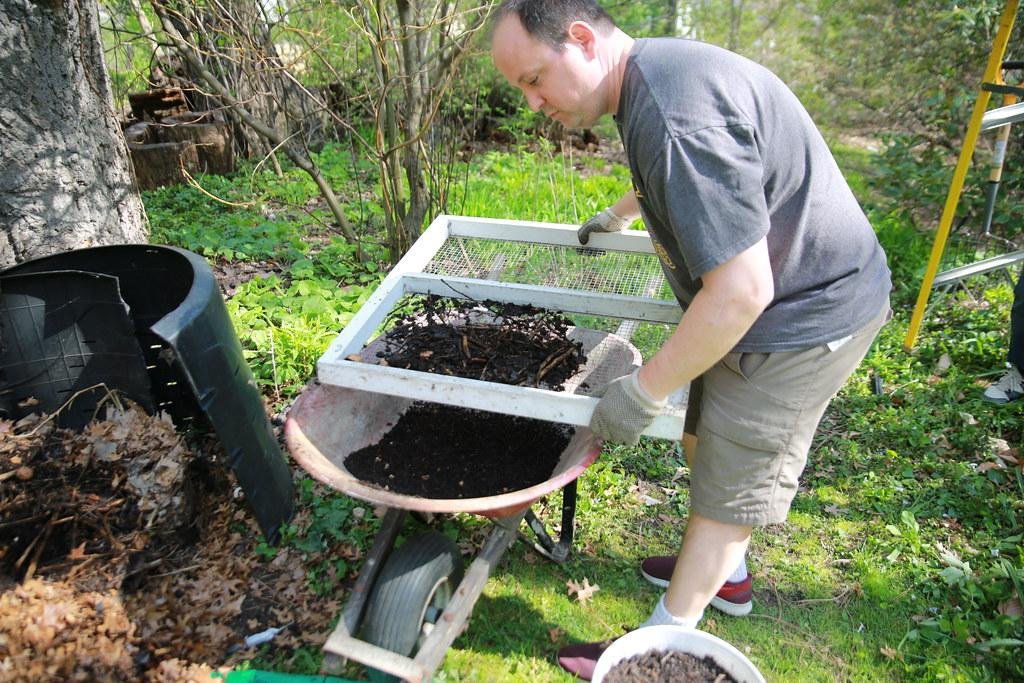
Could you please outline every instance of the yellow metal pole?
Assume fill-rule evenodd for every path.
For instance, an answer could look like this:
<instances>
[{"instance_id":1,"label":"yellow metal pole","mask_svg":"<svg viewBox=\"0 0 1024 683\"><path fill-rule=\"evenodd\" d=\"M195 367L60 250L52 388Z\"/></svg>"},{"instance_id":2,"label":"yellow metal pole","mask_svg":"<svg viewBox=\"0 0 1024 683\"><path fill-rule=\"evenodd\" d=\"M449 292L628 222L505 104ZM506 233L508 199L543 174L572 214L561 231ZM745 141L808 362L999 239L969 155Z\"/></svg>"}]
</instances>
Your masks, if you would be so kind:
<instances>
[{"instance_id":1,"label":"yellow metal pole","mask_svg":"<svg viewBox=\"0 0 1024 683\"><path fill-rule=\"evenodd\" d=\"M937 272L962 191L965 178L975 149L983 118L992 95L988 90L981 89L975 104L941 218L923 280L904 343L904 348L908 351L912 348L918 335L934 280ZM1001 68L1004 57L1019 5L1019 0L1007 0L983 79L984 83L997 83L1001 78Z\"/></svg>"}]
</instances>

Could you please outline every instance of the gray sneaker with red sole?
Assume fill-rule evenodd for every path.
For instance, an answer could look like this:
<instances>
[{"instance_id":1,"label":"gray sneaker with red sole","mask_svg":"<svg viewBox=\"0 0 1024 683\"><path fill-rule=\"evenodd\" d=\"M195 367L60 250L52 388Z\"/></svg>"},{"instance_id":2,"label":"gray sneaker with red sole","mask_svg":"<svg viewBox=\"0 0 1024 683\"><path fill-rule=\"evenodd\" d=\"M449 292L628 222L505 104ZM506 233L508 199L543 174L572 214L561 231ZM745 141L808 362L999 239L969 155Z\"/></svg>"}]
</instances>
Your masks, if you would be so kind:
<instances>
[{"instance_id":1,"label":"gray sneaker with red sole","mask_svg":"<svg viewBox=\"0 0 1024 683\"><path fill-rule=\"evenodd\" d=\"M750 613L752 609L752 578L750 574L740 582L726 582L710 602L711 606L727 614L734 616L744 616ZM646 580L655 585L663 588L667 587L675 566L676 556L652 556L644 560L641 565L641 573Z\"/></svg>"}]
</instances>

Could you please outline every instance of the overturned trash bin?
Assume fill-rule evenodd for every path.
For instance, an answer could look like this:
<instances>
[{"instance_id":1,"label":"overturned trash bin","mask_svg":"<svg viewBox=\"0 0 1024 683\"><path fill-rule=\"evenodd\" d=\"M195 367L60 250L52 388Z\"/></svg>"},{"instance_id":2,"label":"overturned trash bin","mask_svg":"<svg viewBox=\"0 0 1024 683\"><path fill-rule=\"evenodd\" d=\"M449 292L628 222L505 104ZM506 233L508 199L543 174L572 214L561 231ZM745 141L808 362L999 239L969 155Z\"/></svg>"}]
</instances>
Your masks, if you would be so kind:
<instances>
[{"instance_id":1,"label":"overturned trash bin","mask_svg":"<svg viewBox=\"0 0 1024 683\"><path fill-rule=\"evenodd\" d=\"M201 256L179 248L151 245L117 245L69 251L21 263L0 272L0 415L16 421L30 412L57 413L58 425L74 429L88 424L107 392L115 389L150 412L166 411L180 428L211 426L220 440L265 538L275 543L282 525L291 518L294 508L291 472L270 427L263 403L210 268Z\"/></svg>"}]
</instances>

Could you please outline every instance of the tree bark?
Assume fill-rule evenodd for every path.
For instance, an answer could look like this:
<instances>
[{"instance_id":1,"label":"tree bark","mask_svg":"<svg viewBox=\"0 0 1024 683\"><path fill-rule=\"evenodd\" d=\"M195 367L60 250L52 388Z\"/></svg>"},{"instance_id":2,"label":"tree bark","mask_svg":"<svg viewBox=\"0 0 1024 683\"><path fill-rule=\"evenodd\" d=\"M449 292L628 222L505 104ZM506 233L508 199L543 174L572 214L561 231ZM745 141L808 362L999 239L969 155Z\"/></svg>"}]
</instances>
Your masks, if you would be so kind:
<instances>
[{"instance_id":1,"label":"tree bark","mask_svg":"<svg viewBox=\"0 0 1024 683\"><path fill-rule=\"evenodd\" d=\"M142 203L135 186L127 149L113 110L111 87L104 62L95 0L5 0L0 17L0 78L5 90L0 109L0 266L59 251L108 244L146 241L147 233Z\"/></svg>"}]
</instances>

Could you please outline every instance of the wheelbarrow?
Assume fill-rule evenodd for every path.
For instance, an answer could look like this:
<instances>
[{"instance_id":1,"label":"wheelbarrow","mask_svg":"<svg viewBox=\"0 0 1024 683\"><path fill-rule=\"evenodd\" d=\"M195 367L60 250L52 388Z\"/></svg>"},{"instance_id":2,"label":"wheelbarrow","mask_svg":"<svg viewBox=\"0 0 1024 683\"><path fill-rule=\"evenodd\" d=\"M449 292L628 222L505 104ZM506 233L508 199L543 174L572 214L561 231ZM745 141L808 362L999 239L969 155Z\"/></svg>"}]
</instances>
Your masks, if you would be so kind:
<instances>
[{"instance_id":1,"label":"wheelbarrow","mask_svg":"<svg viewBox=\"0 0 1024 683\"><path fill-rule=\"evenodd\" d=\"M399 494L358 479L345 468L347 456L380 440L415 400L391 395L326 384L312 384L298 398L290 409L285 426L286 443L294 459L318 480L347 495L388 509L337 625L325 643L323 673L338 674L346 658L410 682L428 681L440 665L447 650L465 627L471 611L492 571L518 534L524 519L537 537L533 547L551 560L565 561L572 542L576 497L576 480L598 456L601 442L585 427L577 427L548 480L527 488L494 496L459 499L433 499ZM472 513L490 518L494 525L483 548L464 572L459 547L443 534L430 532L414 536L395 549L395 541L408 513ZM601 377L615 377L629 372L642 361L633 345L613 334L573 328L568 336L581 342L588 359L586 366L567 382L567 390L584 392ZM563 489L560 538L554 540L530 508L532 503L555 490Z\"/></svg>"}]
</instances>

